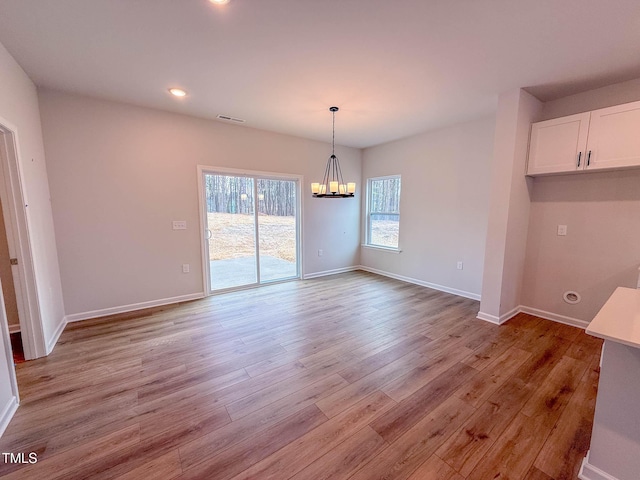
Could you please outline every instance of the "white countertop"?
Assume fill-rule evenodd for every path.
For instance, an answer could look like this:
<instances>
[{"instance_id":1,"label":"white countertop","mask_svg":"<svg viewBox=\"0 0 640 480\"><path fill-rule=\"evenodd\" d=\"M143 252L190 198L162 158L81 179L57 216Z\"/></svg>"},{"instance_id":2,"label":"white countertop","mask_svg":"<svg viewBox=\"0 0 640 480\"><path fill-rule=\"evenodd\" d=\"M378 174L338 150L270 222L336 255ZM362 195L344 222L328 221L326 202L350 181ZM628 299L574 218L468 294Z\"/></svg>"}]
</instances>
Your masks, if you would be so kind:
<instances>
[{"instance_id":1,"label":"white countertop","mask_svg":"<svg viewBox=\"0 0 640 480\"><path fill-rule=\"evenodd\" d=\"M636 289L623 287L618 287L604 305L586 329L586 333L601 338L634 347L640 348L640 289Z\"/></svg>"}]
</instances>

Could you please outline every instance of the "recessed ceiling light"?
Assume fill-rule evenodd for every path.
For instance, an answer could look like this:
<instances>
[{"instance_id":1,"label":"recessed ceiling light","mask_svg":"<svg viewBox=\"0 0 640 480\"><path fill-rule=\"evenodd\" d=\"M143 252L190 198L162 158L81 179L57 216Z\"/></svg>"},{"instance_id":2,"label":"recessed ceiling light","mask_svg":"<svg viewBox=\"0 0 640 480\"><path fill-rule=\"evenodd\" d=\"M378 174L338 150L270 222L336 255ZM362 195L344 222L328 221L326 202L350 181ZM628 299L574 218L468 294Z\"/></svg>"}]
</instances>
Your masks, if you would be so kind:
<instances>
[{"instance_id":1,"label":"recessed ceiling light","mask_svg":"<svg viewBox=\"0 0 640 480\"><path fill-rule=\"evenodd\" d=\"M178 88L170 88L169 91L171 94L177 97L183 97L187 95L187 93L185 90Z\"/></svg>"},{"instance_id":2,"label":"recessed ceiling light","mask_svg":"<svg viewBox=\"0 0 640 480\"><path fill-rule=\"evenodd\" d=\"M230 0L209 0L211 3L219 5L223 5L229 3Z\"/></svg>"}]
</instances>

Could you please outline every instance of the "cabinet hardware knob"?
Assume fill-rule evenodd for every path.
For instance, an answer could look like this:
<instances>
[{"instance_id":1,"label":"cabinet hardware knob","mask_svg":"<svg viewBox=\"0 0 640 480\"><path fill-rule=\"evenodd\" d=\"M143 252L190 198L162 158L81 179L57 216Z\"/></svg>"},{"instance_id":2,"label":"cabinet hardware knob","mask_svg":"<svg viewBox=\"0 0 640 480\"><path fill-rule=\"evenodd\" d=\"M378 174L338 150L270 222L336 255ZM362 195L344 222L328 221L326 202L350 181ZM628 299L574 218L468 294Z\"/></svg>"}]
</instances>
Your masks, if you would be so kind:
<instances>
[{"instance_id":1,"label":"cabinet hardware knob","mask_svg":"<svg viewBox=\"0 0 640 480\"><path fill-rule=\"evenodd\" d=\"M577 167L580 167L581 163L581 156L582 152L579 152L578 156Z\"/></svg>"}]
</instances>

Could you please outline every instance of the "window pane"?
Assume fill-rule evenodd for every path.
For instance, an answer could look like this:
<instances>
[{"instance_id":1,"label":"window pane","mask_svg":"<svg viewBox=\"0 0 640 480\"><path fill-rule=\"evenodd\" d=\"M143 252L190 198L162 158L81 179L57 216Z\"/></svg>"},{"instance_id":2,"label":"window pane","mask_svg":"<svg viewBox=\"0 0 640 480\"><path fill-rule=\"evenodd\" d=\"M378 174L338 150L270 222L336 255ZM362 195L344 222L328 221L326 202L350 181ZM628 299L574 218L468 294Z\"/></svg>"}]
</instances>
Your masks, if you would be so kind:
<instances>
[{"instance_id":1,"label":"window pane","mask_svg":"<svg viewBox=\"0 0 640 480\"><path fill-rule=\"evenodd\" d=\"M205 174L205 182L209 239L210 273L211 291L257 283L255 236L255 222L253 196L254 186L253 179L248 177L211 174Z\"/></svg>"},{"instance_id":2,"label":"window pane","mask_svg":"<svg viewBox=\"0 0 640 480\"><path fill-rule=\"evenodd\" d=\"M296 195L297 186L295 181L288 180L258 179L258 211L260 282L279 280L296 277L297 271Z\"/></svg>"},{"instance_id":3,"label":"window pane","mask_svg":"<svg viewBox=\"0 0 640 480\"><path fill-rule=\"evenodd\" d=\"M396 248L398 249L400 189L401 184L399 176L380 179L370 179L368 183L369 190L368 233L368 243L372 245Z\"/></svg>"},{"instance_id":4,"label":"window pane","mask_svg":"<svg viewBox=\"0 0 640 480\"><path fill-rule=\"evenodd\" d=\"M392 215L376 214L372 214L370 217L370 243L374 245L398 248L399 221L399 215L397 214Z\"/></svg>"},{"instance_id":5,"label":"window pane","mask_svg":"<svg viewBox=\"0 0 640 480\"><path fill-rule=\"evenodd\" d=\"M376 180L371 180L370 212L375 213L399 213L400 189L400 177L391 178Z\"/></svg>"}]
</instances>

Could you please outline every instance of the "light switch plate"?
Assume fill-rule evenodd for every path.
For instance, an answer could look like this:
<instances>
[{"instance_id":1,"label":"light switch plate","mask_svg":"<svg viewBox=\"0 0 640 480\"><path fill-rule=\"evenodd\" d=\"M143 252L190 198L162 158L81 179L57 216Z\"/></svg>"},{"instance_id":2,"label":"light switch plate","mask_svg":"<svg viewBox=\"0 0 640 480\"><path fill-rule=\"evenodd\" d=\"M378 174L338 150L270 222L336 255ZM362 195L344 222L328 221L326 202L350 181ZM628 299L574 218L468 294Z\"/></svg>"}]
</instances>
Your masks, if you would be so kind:
<instances>
[{"instance_id":1,"label":"light switch plate","mask_svg":"<svg viewBox=\"0 0 640 480\"><path fill-rule=\"evenodd\" d=\"M557 235L560 236L566 236L567 234L567 225L558 225L557 230Z\"/></svg>"},{"instance_id":2,"label":"light switch plate","mask_svg":"<svg viewBox=\"0 0 640 480\"><path fill-rule=\"evenodd\" d=\"M187 229L187 225L186 221L174 221L172 222L173 228L173 230L185 230Z\"/></svg>"}]
</instances>

